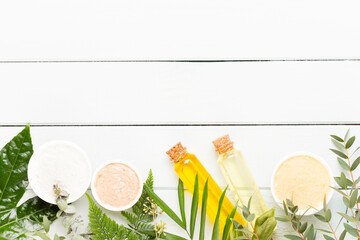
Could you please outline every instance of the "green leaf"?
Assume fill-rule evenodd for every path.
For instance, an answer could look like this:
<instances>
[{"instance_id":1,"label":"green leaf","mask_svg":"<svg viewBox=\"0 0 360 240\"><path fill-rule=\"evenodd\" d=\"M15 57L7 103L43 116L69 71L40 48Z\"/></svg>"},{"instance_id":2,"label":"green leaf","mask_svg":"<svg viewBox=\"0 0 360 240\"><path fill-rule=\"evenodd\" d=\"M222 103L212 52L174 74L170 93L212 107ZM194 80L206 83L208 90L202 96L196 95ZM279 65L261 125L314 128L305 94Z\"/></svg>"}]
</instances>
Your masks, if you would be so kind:
<instances>
[{"instance_id":1,"label":"green leaf","mask_svg":"<svg viewBox=\"0 0 360 240\"><path fill-rule=\"evenodd\" d=\"M48 235L42 232L35 232L35 235L39 237L43 240L50 240L52 239L48 236L46 236Z\"/></svg>"},{"instance_id":2,"label":"green leaf","mask_svg":"<svg viewBox=\"0 0 360 240\"><path fill-rule=\"evenodd\" d=\"M346 133L344 137L344 140L345 142L348 138L350 132L350 128L349 128Z\"/></svg>"},{"instance_id":3,"label":"green leaf","mask_svg":"<svg viewBox=\"0 0 360 240\"><path fill-rule=\"evenodd\" d=\"M360 163L360 156L357 158L356 159L351 166L350 170L353 171L357 168Z\"/></svg>"},{"instance_id":4,"label":"green leaf","mask_svg":"<svg viewBox=\"0 0 360 240\"><path fill-rule=\"evenodd\" d=\"M284 235L284 237L288 238L286 239L295 240L301 240L303 239L298 236L294 235Z\"/></svg>"},{"instance_id":5,"label":"green leaf","mask_svg":"<svg viewBox=\"0 0 360 240\"><path fill-rule=\"evenodd\" d=\"M149 201L150 196L148 194L144 188L139 199L132 208L133 213L139 217L141 216L141 220L144 222L148 222L153 221L153 217L151 215L144 213L144 206L150 206L151 204ZM146 185L152 190L153 190L154 180L153 174L151 169L149 170L148 176L144 184L145 185Z\"/></svg>"},{"instance_id":6,"label":"green leaf","mask_svg":"<svg viewBox=\"0 0 360 240\"><path fill-rule=\"evenodd\" d=\"M355 140L355 136L351 137L346 143L345 148L348 149L352 146Z\"/></svg>"},{"instance_id":7,"label":"green leaf","mask_svg":"<svg viewBox=\"0 0 360 240\"><path fill-rule=\"evenodd\" d=\"M180 211L182 219L182 221L186 227L186 219L184 197L184 189L182 180L179 177L178 188L178 196Z\"/></svg>"},{"instance_id":8,"label":"green leaf","mask_svg":"<svg viewBox=\"0 0 360 240\"><path fill-rule=\"evenodd\" d=\"M122 225L117 224L114 220L110 219L94 202L88 194L86 194L89 202L89 226L91 231L94 235L90 236L94 240L112 240L127 239L132 234L132 230L126 228ZM135 239L133 236L131 239Z\"/></svg>"},{"instance_id":9,"label":"green leaf","mask_svg":"<svg viewBox=\"0 0 360 240\"><path fill-rule=\"evenodd\" d=\"M323 222L327 222L325 220L325 217L322 215L318 214L314 214L315 217L319 220Z\"/></svg>"},{"instance_id":10,"label":"green leaf","mask_svg":"<svg viewBox=\"0 0 360 240\"><path fill-rule=\"evenodd\" d=\"M332 216L330 208L329 210L328 208L325 212L325 221L328 222L330 221Z\"/></svg>"},{"instance_id":11,"label":"green leaf","mask_svg":"<svg viewBox=\"0 0 360 240\"><path fill-rule=\"evenodd\" d=\"M254 226L255 231L260 239L262 239L266 240L270 238L277 225L277 223L275 217L275 207L267 211L258 217L255 222L255 228ZM257 239L256 236L253 236L253 240Z\"/></svg>"},{"instance_id":12,"label":"green leaf","mask_svg":"<svg viewBox=\"0 0 360 240\"><path fill-rule=\"evenodd\" d=\"M197 210L198 210L199 194L199 193L198 174L196 174L195 178L193 195L191 208L190 223L190 238L193 239L196 222Z\"/></svg>"},{"instance_id":13,"label":"green leaf","mask_svg":"<svg viewBox=\"0 0 360 240\"><path fill-rule=\"evenodd\" d=\"M348 221L353 222L354 222L354 221L353 217L350 216L344 213L340 212L337 213L340 215Z\"/></svg>"},{"instance_id":14,"label":"green leaf","mask_svg":"<svg viewBox=\"0 0 360 240\"><path fill-rule=\"evenodd\" d=\"M344 223L344 227L347 232L351 235L357 238L358 237L359 237L357 230L353 227L346 223Z\"/></svg>"},{"instance_id":15,"label":"green leaf","mask_svg":"<svg viewBox=\"0 0 360 240\"><path fill-rule=\"evenodd\" d=\"M237 210L238 204L238 202L237 202L230 214L228 216L225 222L225 225L223 231L223 235L222 240L227 240L228 238L229 232L232 224L232 220L231 220L234 216Z\"/></svg>"},{"instance_id":16,"label":"green leaf","mask_svg":"<svg viewBox=\"0 0 360 240\"><path fill-rule=\"evenodd\" d=\"M340 240L344 240L347 232L345 231L347 230L343 230L343 231L340 236L339 239Z\"/></svg>"},{"instance_id":17,"label":"green leaf","mask_svg":"<svg viewBox=\"0 0 360 240\"><path fill-rule=\"evenodd\" d=\"M336 240L332 237L330 236L323 234L325 235L323 235L326 240Z\"/></svg>"},{"instance_id":18,"label":"green leaf","mask_svg":"<svg viewBox=\"0 0 360 240\"><path fill-rule=\"evenodd\" d=\"M340 157L344 159L347 159L347 155L344 153L338 150L332 149L330 149L330 150Z\"/></svg>"},{"instance_id":19,"label":"green leaf","mask_svg":"<svg viewBox=\"0 0 360 240\"><path fill-rule=\"evenodd\" d=\"M347 164L343 159L339 158L337 158L337 160L339 164L344 170L349 171L350 169L349 164L348 166L348 162Z\"/></svg>"},{"instance_id":20,"label":"green leaf","mask_svg":"<svg viewBox=\"0 0 360 240\"><path fill-rule=\"evenodd\" d=\"M181 227L186 230L186 226L181 220L167 204L158 196L155 193L150 187L145 184L144 183L144 188L147 192L149 195L162 210L171 218Z\"/></svg>"},{"instance_id":21,"label":"green leaf","mask_svg":"<svg viewBox=\"0 0 360 240\"><path fill-rule=\"evenodd\" d=\"M308 223L306 222L302 224L301 224L298 231L301 233L305 232L305 231L307 228Z\"/></svg>"},{"instance_id":22,"label":"green leaf","mask_svg":"<svg viewBox=\"0 0 360 240\"><path fill-rule=\"evenodd\" d=\"M206 217L207 200L208 196L208 179L207 179L204 186L202 198L201 218L200 228L199 239L200 240L204 240L205 233Z\"/></svg>"},{"instance_id":23,"label":"green leaf","mask_svg":"<svg viewBox=\"0 0 360 240\"><path fill-rule=\"evenodd\" d=\"M218 240L219 238L219 227L220 215L223 202L228 187L226 187L221 196L219 202L217 213L214 223L214 225L212 233L212 240Z\"/></svg>"},{"instance_id":24,"label":"green leaf","mask_svg":"<svg viewBox=\"0 0 360 240\"><path fill-rule=\"evenodd\" d=\"M340 194L346 197L347 195L345 193L338 189L334 187L330 186L330 187Z\"/></svg>"},{"instance_id":25,"label":"green leaf","mask_svg":"<svg viewBox=\"0 0 360 240\"><path fill-rule=\"evenodd\" d=\"M306 237L306 239L313 240L311 239L315 239L315 230L313 224L311 224L309 228L308 227L304 234L304 237Z\"/></svg>"},{"instance_id":26,"label":"green leaf","mask_svg":"<svg viewBox=\"0 0 360 240\"><path fill-rule=\"evenodd\" d=\"M32 239L25 234L28 232L32 232L37 231L43 228L41 223L45 215L50 221L56 220L57 207L46 203L37 197L29 199L19 206L17 206L20 200L25 192L28 185L27 169L29 161L33 152L33 148L30 133L30 127L26 126L23 130L8 143L3 148L0 152L0 168L1 172L0 177L0 240L27 239Z\"/></svg>"},{"instance_id":27,"label":"green leaf","mask_svg":"<svg viewBox=\"0 0 360 240\"><path fill-rule=\"evenodd\" d=\"M343 199L343 202L346 207L350 208L350 203L348 198L346 197L341 198Z\"/></svg>"},{"instance_id":28,"label":"green leaf","mask_svg":"<svg viewBox=\"0 0 360 240\"><path fill-rule=\"evenodd\" d=\"M350 203L350 208L353 208L355 206L357 199L358 193L358 189L357 189L353 191L351 195L349 205Z\"/></svg>"},{"instance_id":29,"label":"green leaf","mask_svg":"<svg viewBox=\"0 0 360 240\"><path fill-rule=\"evenodd\" d=\"M51 222L50 221L47 217L48 216L43 216L43 226L46 233L50 232L49 231Z\"/></svg>"},{"instance_id":30,"label":"green leaf","mask_svg":"<svg viewBox=\"0 0 360 240\"><path fill-rule=\"evenodd\" d=\"M334 145L340 150L345 150L345 145L344 147L343 143L341 143L333 139L331 139Z\"/></svg>"},{"instance_id":31,"label":"green leaf","mask_svg":"<svg viewBox=\"0 0 360 240\"><path fill-rule=\"evenodd\" d=\"M337 141L342 142L343 142L345 141L341 138L335 135L330 135L331 137Z\"/></svg>"},{"instance_id":32,"label":"green leaf","mask_svg":"<svg viewBox=\"0 0 360 240\"><path fill-rule=\"evenodd\" d=\"M287 206L284 200L283 202L283 208L286 215L288 215L288 211Z\"/></svg>"}]
</instances>

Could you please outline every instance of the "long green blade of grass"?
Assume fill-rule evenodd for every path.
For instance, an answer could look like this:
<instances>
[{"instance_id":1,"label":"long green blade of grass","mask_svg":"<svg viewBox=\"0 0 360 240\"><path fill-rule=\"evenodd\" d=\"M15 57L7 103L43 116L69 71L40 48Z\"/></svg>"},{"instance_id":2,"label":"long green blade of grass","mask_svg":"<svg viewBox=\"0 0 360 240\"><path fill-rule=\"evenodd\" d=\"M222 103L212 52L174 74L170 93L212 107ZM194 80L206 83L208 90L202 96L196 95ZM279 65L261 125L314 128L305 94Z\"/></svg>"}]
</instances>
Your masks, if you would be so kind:
<instances>
[{"instance_id":1,"label":"long green blade of grass","mask_svg":"<svg viewBox=\"0 0 360 240\"><path fill-rule=\"evenodd\" d=\"M195 227L196 222L196 218L198 209L199 195L199 189L198 178L198 174L196 174L195 179L193 195L191 208L190 223L190 238L193 239Z\"/></svg>"},{"instance_id":2,"label":"long green blade of grass","mask_svg":"<svg viewBox=\"0 0 360 240\"><path fill-rule=\"evenodd\" d=\"M232 219L234 216L237 210L238 205L238 201L230 214L229 214L226 220L225 226L224 227L222 240L227 240L228 238L228 237L232 223Z\"/></svg>"},{"instance_id":3,"label":"long green blade of grass","mask_svg":"<svg viewBox=\"0 0 360 240\"><path fill-rule=\"evenodd\" d=\"M178 188L178 197L180 210L183 224L186 226L186 216L185 211L184 194L184 189L182 180L179 177Z\"/></svg>"},{"instance_id":4,"label":"long green blade of grass","mask_svg":"<svg viewBox=\"0 0 360 240\"><path fill-rule=\"evenodd\" d=\"M220 215L223 202L225 195L226 192L228 187L226 187L221 196L219 202L217 213L215 220L213 229L212 234L212 240L218 240L219 238L219 228Z\"/></svg>"},{"instance_id":5,"label":"long green blade of grass","mask_svg":"<svg viewBox=\"0 0 360 240\"><path fill-rule=\"evenodd\" d=\"M204 240L205 231L206 215L207 202L208 194L208 178L204 186L202 198L201 218L200 228L199 239L200 240Z\"/></svg>"},{"instance_id":6,"label":"long green blade of grass","mask_svg":"<svg viewBox=\"0 0 360 240\"><path fill-rule=\"evenodd\" d=\"M144 188L149 195L162 210L171 218L181 227L186 230L186 226L181 220L166 203L150 189L150 187L145 184L144 183Z\"/></svg>"}]
</instances>

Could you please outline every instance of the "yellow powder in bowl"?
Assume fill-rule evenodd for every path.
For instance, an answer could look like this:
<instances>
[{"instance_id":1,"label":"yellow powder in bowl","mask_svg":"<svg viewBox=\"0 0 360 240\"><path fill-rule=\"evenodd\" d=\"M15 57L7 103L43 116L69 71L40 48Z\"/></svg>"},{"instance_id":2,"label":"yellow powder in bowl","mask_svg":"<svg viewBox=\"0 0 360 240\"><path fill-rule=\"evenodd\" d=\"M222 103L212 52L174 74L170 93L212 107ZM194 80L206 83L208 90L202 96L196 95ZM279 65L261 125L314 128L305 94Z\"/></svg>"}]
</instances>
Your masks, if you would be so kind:
<instances>
[{"instance_id":1,"label":"yellow powder in bowl","mask_svg":"<svg viewBox=\"0 0 360 240\"><path fill-rule=\"evenodd\" d=\"M308 155L296 155L287 159L279 166L274 175L273 180L273 191L278 200L281 201L288 199L292 200L295 205L298 205L300 211L304 211L310 208L321 209L323 204L324 196L330 197L331 176L327 168L320 161L313 157Z\"/></svg>"}]
</instances>

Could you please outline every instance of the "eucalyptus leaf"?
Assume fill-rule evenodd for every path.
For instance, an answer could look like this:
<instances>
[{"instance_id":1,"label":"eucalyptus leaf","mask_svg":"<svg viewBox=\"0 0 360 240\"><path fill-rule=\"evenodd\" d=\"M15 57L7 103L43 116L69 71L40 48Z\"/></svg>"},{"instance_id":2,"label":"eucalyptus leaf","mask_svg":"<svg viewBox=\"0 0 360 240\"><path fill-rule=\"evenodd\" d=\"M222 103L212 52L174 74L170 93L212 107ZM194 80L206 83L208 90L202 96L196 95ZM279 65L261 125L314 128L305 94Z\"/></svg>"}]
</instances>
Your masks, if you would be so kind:
<instances>
[{"instance_id":1,"label":"eucalyptus leaf","mask_svg":"<svg viewBox=\"0 0 360 240\"><path fill-rule=\"evenodd\" d=\"M254 229L257 234L258 238L262 240L266 240L270 238L277 225L277 223L275 217L275 207L267 211L258 217L255 222L255 225ZM256 236L253 236L253 240L257 239Z\"/></svg>"},{"instance_id":2,"label":"eucalyptus leaf","mask_svg":"<svg viewBox=\"0 0 360 240\"><path fill-rule=\"evenodd\" d=\"M344 227L347 232L351 235L355 237L359 237L359 235L356 229L350 225L346 223L344 223Z\"/></svg>"},{"instance_id":3,"label":"eucalyptus leaf","mask_svg":"<svg viewBox=\"0 0 360 240\"><path fill-rule=\"evenodd\" d=\"M347 164L343 159L339 158L337 158L337 160L339 164L344 170L349 171L350 169L349 164L348 166L348 162Z\"/></svg>"},{"instance_id":4,"label":"eucalyptus leaf","mask_svg":"<svg viewBox=\"0 0 360 240\"><path fill-rule=\"evenodd\" d=\"M346 143L345 148L348 149L352 146L355 140L355 136L351 137Z\"/></svg>"},{"instance_id":5,"label":"eucalyptus leaf","mask_svg":"<svg viewBox=\"0 0 360 240\"><path fill-rule=\"evenodd\" d=\"M326 240L336 240L332 237L330 236L323 234L325 235L323 235Z\"/></svg>"},{"instance_id":6,"label":"eucalyptus leaf","mask_svg":"<svg viewBox=\"0 0 360 240\"><path fill-rule=\"evenodd\" d=\"M333 139L331 139L334 145L340 150L345 150L345 147L342 142L341 144L340 142Z\"/></svg>"},{"instance_id":7,"label":"eucalyptus leaf","mask_svg":"<svg viewBox=\"0 0 360 240\"><path fill-rule=\"evenodd\" d=\"M337 213L348 221L353 222L354 222L354 218L344 213L340 212Z\"/></svg>"},{"instance_id":8,"label":"eucalyptus leaf","mask_svg":"<svg viewBox=\"0 0 360 240\"><path fill-rule=\"evenodd\" d=\"M360 163L360 155L359 157L355 159L355 160L351 166L350 170L353 171L357 168Z\"/></svg>"},{"instance_id":9,"label":"eucalyptus leaf","mask_svg":"<svg viewBox=\"0 0 360 240\"><path fill-rule=\"evenodd\" d=\"M350 203L349 201L350 208L353 208L355 206L357 199L358 193L358 189L357 189L353 191L350 198Z\"/></svg>"},{"instance_id":10,"label":"eucalyptus leaf","mask_svg":"<svg viewBox=\"0 0 360 240\"><path fill-rule=\"evenodd\" d=\"M347 232L346 231L345 229L341 234L339 238L339 240L344 240Z\"/></svg>"},{"instance_id":11,"label":"eucalyptus leaf","mask_svg":"<svg viewBox=\"0 0 360 240\"><path fill-rule=\"evenodd\" d=\"M288 238L286 239L295 240L301 240L303 239L298 236L294 235L284 235L284 237Z\"/></svg>"},{"instance_id":12,"label":"eucalyptus leaf","mask_svg":"<svg viewBox=\"0 0 360 240\"><path fill-rule=\"evenodd\" d=\"M330 150L340 157L344 159L347 159L348 158L346 154L338 150L334 149L330 149Z\"/></svg>"},{"instance_id":13,"label":"eucalyptus leaf","mask_svg":"<svg viewBox=\"0 0 360 240\"><path fill-rule=\"evenodd\" d=\"M31 198L19 206L17 205L25 192L28 185L27 170L28 164L33 152L33 148L30 133L30 127L26 126L23 130L8 143L4 147L0 152L0 237L1 240L26 239L33 239L25 234L28 232L34 232L43 228L41 223L45 215L51 222L56 219L57 206L46 203L37 197Z\"/></svg>"},{"instance_id":14,"label":"eucalyptus leaf","mask_svg":"<svg viewBox=\"0 0 360 240\"><path fill-rule=\"evenodd\" d=\"M330 221L332 216L330 208L329 210L328 208L325 212L325 221L328 222Z\"/></svg>"},{"instance_id":15,"label":"eucalyptus leaf","mask_svg":"<svg viewBox=\"0 0 360 240\"><path fill-rule=\"evenodd\" d=\"M331 137L337 141L342 142L343 142L345 141L341 138L335 135L330 135Z\"/></svg>"}]
</instances>

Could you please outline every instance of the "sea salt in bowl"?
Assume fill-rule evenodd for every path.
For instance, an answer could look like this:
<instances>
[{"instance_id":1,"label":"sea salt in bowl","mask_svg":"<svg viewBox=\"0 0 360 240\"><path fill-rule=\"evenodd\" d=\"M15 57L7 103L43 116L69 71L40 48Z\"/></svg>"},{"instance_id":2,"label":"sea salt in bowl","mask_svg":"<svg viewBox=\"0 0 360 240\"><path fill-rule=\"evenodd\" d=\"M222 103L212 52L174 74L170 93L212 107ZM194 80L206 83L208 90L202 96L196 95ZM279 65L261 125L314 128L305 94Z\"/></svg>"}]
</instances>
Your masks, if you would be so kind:
<instances>
[{"instance_id":1,"label":"sea salt in bowl","mask_svg":"<svg viewBox=\"0 0 360 240\"><path fill-rule=\"evenodd\" d=\"M55 200L56 196L53 190L53 185L56 184L63 190L69 193L68 203L74 202L84 195L90 184L91 178L91 165L84 151L74 144L66 141L53 141L43 145L35 151L28 165L28 176L30 185L35 194L45 201L49 203L55 204Z\"/></svg>"},{"instance_id":2,"label":"sea salt in bowl","mask_svg":"<svg viewBox=\"0 0 360 240\"><path fill-rule=\"evenodd\" d=\"M294 204L299 206L298 215L312 215L323 209L323 201L326 194L327 204L332 197L334 190L330 187L334 186L333 175L327 163L320 157L312 153L306 152L296 152L285 157L278 163L272 175L271 186L272 195L277 203L283 208L283 200L288 199L292 200Z\"/></svg>"},{"instance_id":3,"label":"sea salt in bowl","mask_svg":"<svg viewBox=\"0 0 360 240\"><path fill-rule=\"evenodd\" d=\"M137 202L141 195L143 187L143 183L140 175L137 169L132 165L124 161L116 160L106 162L99 166L97 170L94 173L91 185L92 194L96 201L103 207L112 211L122 211L130 208Z\"/></svg>"}]
</instances>

